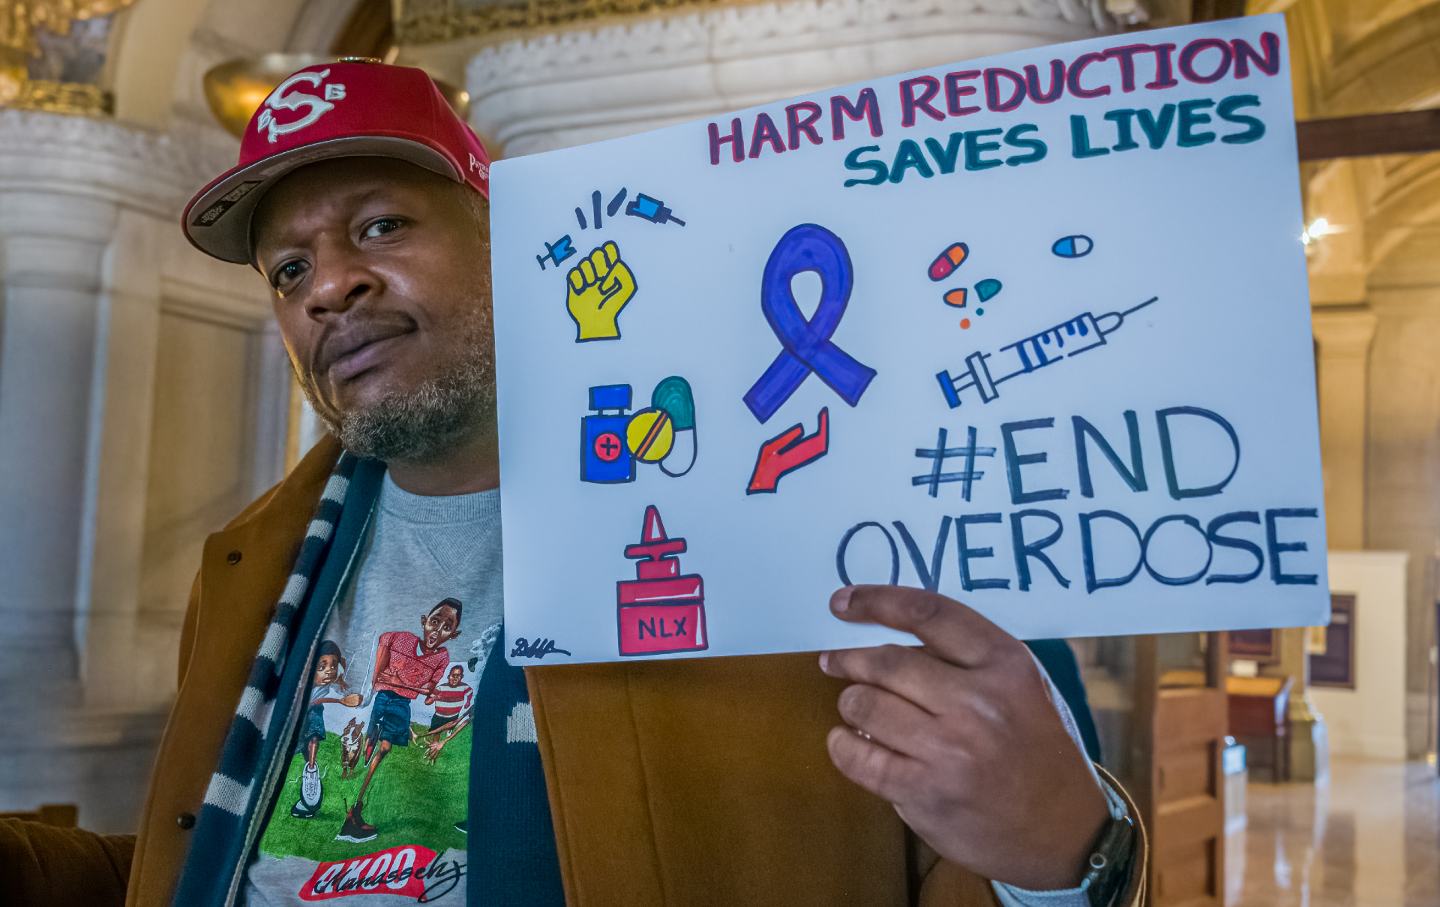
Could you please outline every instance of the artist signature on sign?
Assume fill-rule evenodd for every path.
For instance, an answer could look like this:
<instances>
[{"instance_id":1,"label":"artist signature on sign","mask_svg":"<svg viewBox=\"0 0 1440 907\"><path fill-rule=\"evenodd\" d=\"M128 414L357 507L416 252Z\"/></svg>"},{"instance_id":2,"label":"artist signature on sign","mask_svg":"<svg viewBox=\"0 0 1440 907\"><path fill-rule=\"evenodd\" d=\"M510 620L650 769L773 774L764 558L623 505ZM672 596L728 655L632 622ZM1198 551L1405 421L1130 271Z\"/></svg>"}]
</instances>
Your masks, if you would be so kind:
<instances>
[{"instance_id":1,"label":"artist signature on sign","mask_svg":"<svg viewBox=\"0 0 1440 907\"><path fill-rule=\"evenodd\" d=\"M570 651L558 648L553 639L536 639L533 643L522 637L518 637L509 655L510 658L529 658L542 659L545 655L552 654L572 655Z\"/></svg>"}]
</instances>

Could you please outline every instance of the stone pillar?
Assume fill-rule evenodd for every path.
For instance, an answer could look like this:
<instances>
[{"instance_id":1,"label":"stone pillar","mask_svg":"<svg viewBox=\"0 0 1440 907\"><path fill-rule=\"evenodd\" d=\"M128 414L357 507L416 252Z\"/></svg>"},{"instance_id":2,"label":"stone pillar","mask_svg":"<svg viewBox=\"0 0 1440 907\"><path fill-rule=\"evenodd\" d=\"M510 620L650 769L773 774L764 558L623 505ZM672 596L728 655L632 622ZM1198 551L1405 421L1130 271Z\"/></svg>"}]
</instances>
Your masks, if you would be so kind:
<instances>
[{"instance_id":1,"label":"stone pillar","mask_svg":"<svg viewBox=\"0 0 1440 907\"><path fill-rule=\"evenodd\" d=\"M1319 309L1311 316L1317 356L1317 386L1324 476L1328 547L1333 550L1361 550L1365 545L1365 497L1369 353L1376 327L1376 315L1367 308L1347 308L1336 310Z\"/></svg>"},{"instance_id":2,"label":"stone pillar","mask_svg":"<svg viewBox=\"0 0 1440 907\"><path fill-rule=\"evenodd\" d=\"M87 445L97 332L101 327L96 305L99 267L116 217L114 206L95 198L57 199L53 193L30 188L0 186L0 377L0 523L0 631L8 655L0 661L0 688L15 692L39 678L63 684L77 679L78 661L73 630L77 591L77 563L85 527L80 502L86 485Z\"/></svg>"},{"instance_id":3,"label":"stone pillar","mask_svg":"<svg viewBox=\"0 0 1440 907\"><path fill-rule=\"evenodd\" d=\"M90 452L82 507L86 530L79 545L76 632L85 687L84 704L91 709L153 708L161 703L146 690L133 666L149 474L149 451L160 316L160 233L170 225L141 212L121 210L101 270L96 306L102 328L95 337L96 354L92 379L87 445Z\"/></svg>"},{"instance_id":4,"label":"stone pillar","mask_svg":"<svg viewBox=\"0 0 1440 907\"><path fill-rule=\"evenodd\" d=\"M1317 389L1324 473L1328 547L1332 550L1359 550L1365 546L1365 461L1367 440L1368 358L1377 318L1367 307L1346 307L1314 311L1312 321L1316 347ZM1309 694L1309 670L1304 628L1279 630L1279 671L1293 679L1289 710L1291 775L1295 781L1324 781L1328 776L1328 743L1324 722Z\"/></svg>"},{"instance_id":5,"label":"stone pillar","mask_svg":"<svg viewBox=\"0 0 1440 907\"><path fill-rule=\"evenodd\" d=\"M102 649L124 659L126 630L135 610L148 478L147 458L162 275L177 212L196 171L163 136L98 119L13 110L0 112L0 415L0 566L4 576L0 636L12 654L0 668L0 676L87 682L79 699L96 706L131 701L121 675L106 669Z\"/></svg>"},{"instance_id":6,"label":"stone pillar","mask_svg":"<svg viewBox=\"0 0 1440 907\"><path fill-rule=\"evenodd\" d=\"M1440 335L1440 265L1416 253L1378 280L1369 301L1379 320L1370 355L1372 362L1368 417L1367 548L1408 552L1406 653L1408 714L1407 747L1410 758L1423 758L1434 741L1433 713L1435 618L1436 602L1440 600L1440 493L1440 393L1440 363L1435 356L1435 338Z\"/></svg>"}]
</instances>

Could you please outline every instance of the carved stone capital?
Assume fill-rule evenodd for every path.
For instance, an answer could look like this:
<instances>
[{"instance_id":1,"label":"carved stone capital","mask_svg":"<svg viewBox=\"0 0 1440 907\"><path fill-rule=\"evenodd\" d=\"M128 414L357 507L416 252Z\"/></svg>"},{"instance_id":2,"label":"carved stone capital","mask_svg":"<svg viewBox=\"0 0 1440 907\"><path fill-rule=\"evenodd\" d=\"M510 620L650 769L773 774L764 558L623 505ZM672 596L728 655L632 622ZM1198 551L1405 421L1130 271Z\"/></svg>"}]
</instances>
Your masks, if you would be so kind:
<instances>
[{"instance_id":1,"label":"carved stone capital","mask_svg":"<svg viewBox=\"0 0 1440 907\"><path fill-rule=\"evenodd\" d=\"M790 3L815 6L805 0L496 0L458 5L451 0L396 0L396 32L401 45L412 46L471 39L508 38L611 24L618 20L648 19L701 10ZM1101 9L1132 22L1146 19L1140 0L1017 0L994 0L981 5L1002 13L1012 9L1049 15L1053 9L1063 16L1077 20L1103 17Z\"/></svg>"},{"instance_id":2,"label":"carved stone capital","mask_svg":"<svg viewBox=\"0 0 1440 907\"><path fill-rule=\"evenodd\" d=\"M471 123L506 154L522 154L607 138L878 76L1039 45L1092 37L1117 27L1102 0L896 0L882 4L860 0L775 0L507 41L480 49L467 65L466 86L472 97Z\"/></svg>"},{"instance_id":3,"label":"carved stone capital","mask_svg":"<svg viewBox=\"0 0 1440 907\"><path fill-rule=\"evenodd\" d=\"M217 155L217 150L203 140L189 141L103 119L15 109L0 109L0 191L52 192L101 198L166 218L177 216L184 201L193 190L232 162Z\"/></svg>"},{"instance_id":4,"label":"carved stone capital","mask_svg":"<svg viewBox=\"0 0 1440 907\"><path fill-rule=\"evenodd\" d=\"M1322 361L1341 358L1351 358L1366 359L1377 325L1377 315L1367 308L1354 307L1340 310L1317 310L1312 315L1312 332L1318 348L1318 358Z\"/></svg>"}]
</instances>

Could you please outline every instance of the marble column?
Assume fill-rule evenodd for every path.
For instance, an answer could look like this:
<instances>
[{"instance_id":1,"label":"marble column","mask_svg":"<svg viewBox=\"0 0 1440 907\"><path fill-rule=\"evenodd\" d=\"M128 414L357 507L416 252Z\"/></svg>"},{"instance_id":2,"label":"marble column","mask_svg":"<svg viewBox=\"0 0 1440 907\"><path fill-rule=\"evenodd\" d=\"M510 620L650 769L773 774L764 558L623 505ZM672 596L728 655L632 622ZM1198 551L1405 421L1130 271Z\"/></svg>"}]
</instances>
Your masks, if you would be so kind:
<instances>
[{"instance_id":1,"label":"marble column","mask_svg":"<svg viewBox=\"0 0 1440 907\"><path fill-rule=\"evenodd\" d=\"M28 682L37 678L63 685L78 679L78 659L74 631L78 560L84 527L83 508L77 506L86 484L89 407L99 316L96 305L99 269L116 217L114 206L100 199L76 197L59 202L52 193L15 185L0 188L0 405L0 561L0 638L5 638L6 658L0 660L0 690L33 689Z\"/></svg>"},{"instance_id":2,"label":"marble column","mask_svg":"<svg viewBox=\"0 0 1440 907\"><path fill-rule=\"evenodd\" d=\"M30 808L47 801L79 804L82 823L101 830L126 831L138 804L173 688L156 685L139 654L141 548L145 534L156 360L166 276L191 266L175 224L183 200L214 166L165 135L99 119L0 109L0 515L0 675L0 701L9 727L25 729L0 741L0 809ZM235 279L225 275L206 290L217 297Z\"/></svg>"}]
</instances>

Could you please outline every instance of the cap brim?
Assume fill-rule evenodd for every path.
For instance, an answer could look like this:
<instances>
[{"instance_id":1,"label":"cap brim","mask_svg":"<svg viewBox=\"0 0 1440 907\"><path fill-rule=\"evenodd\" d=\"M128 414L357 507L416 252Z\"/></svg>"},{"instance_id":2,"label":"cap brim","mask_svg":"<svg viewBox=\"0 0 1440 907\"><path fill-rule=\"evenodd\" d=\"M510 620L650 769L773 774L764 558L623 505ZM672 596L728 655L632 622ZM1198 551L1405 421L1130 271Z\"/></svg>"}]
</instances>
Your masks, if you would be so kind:
<instances>
[{"instance_id":1,"label":"cap brim","mask_svg":"<svg viewBox=\"0 0 1440 907\"><path fill-rule=\"evenodd\" d=\"M403 160L459 182L463 182L458 166L439 150L418 140L397 136L366 135L338 138L299 147L226 172L197 193L187 206L182 217L182 229L192 245L209 255L228 262L247 264L252 261L251 227L254 210L267 192L290 172L312 163L330 159L352 157L382 157Z\"/></svg>"}]
</instances>

